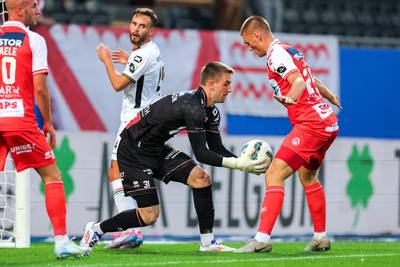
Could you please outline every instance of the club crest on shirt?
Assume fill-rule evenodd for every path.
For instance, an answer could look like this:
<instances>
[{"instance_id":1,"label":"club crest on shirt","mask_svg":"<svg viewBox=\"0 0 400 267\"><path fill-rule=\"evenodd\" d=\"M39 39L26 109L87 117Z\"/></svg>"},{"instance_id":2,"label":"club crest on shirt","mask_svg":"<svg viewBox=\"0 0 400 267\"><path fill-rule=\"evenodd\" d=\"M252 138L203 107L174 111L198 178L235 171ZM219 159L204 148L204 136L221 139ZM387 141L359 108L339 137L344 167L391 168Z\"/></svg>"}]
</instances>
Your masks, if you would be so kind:
<instances>
[{"instance_id":1,"label":"club crest on shirt","mask_svg":"<svg viewBox=\"0 0 400 267\"><path fill-rule=\"evenodd\" d=\"M294 146L298 146L300 143L300 138L298 137L296 137L292 139L292 143Z\"/></svg>"},{"instance_id":2,"label":"club crest on shirt","mask_svg":"<svg viewBox=\"0 0 400 267\"><path fill-rule=\"evenodd\" d=\"M133 60L137 63L141 63L143 59L141 56L137 55L136 55Z\"/></svg>"}]
</instances>

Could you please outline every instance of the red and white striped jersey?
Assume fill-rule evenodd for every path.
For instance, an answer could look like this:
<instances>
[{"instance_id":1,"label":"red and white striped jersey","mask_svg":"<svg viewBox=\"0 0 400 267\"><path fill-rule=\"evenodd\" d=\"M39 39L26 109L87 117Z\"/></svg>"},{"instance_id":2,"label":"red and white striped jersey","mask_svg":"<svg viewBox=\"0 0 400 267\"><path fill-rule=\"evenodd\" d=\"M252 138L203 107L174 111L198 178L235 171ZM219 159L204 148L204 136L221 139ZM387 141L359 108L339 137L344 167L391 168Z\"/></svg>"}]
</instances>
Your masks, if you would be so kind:
<instances>
[{"instance_id":1,"label":"red and white striped jersey","mask_svg":"<svg viewBox=\"0 0 400 267\"><path fill-rule=\"evenodd\" d=\"M300 123L306 126L311 126L312 128L332 126L337 122L337 118L329 104L325 103L317 87L314 82L314 78L302 52L286 44L282 44L277 38L271 44L267 52L267 61L269 81L276 95L287 95L291 88L291 84L286 80L291 73L299 72L302 76L306 84L306 88L294 105L285 105L288 110L288 116L291 123L293 125Z\"/></svg>"},{"instance_id":2,"label":"red and white striped jersey","mask_svg":"<svg viewBox=\"0 0 400 267\"><path fill-rule=\"evenodd\" d=\"M34 109L34 93L33 76L37 74L48 74L47 55L47 49L45 41L43 37L36 33L31 31L21 23L16 21L7 21L0 27L0 65L1 69L0 76L0 131L30 129L37 127Z\"/></svg>"}]
</instances>

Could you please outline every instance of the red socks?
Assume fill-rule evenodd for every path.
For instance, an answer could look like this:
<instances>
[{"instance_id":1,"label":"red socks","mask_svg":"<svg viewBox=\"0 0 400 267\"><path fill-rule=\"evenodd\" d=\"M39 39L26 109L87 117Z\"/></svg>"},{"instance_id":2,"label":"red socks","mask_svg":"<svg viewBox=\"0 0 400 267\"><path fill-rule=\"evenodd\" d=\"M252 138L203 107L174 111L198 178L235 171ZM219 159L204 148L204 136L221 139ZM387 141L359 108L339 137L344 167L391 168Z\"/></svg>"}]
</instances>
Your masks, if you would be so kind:
<instances>
[{"instance_id":1,"label":"red socks","mask_svg":"<svg viewBox=\"0 0 400 267\"><path fill-rule=\"evenodd\" d=\"M52 224L55 236L61 235L65 235L67 231L66 230L66 199L64 190L64 186L62 181L56 181L50 182L45 184L45 195L46 207L48 215Z\"/></svg>"},{"instance_id":2,"label":"red socks","mask_svg":"<svg viewBox=\"0 0 400 267\"><path fill-rule=\"evenodd\" d=\"M279 215L283 204L284 196L284 186L269 186L266 190L262 207L260 214L260 222L259 226L258 231L270 235L277 218Z\"/></svg>"},{"instance_id":3,"label":"red socks","mask_svg":"<svg viewBox=\"0 0 400 267\"><path fill-rule=\"evenodd\" d=\"M316 183L309 186L304 187L305 192L307 201L314 227L314 232L326 232L326 203L324 191L320 183Z\"/></svg>"}]
</instances>

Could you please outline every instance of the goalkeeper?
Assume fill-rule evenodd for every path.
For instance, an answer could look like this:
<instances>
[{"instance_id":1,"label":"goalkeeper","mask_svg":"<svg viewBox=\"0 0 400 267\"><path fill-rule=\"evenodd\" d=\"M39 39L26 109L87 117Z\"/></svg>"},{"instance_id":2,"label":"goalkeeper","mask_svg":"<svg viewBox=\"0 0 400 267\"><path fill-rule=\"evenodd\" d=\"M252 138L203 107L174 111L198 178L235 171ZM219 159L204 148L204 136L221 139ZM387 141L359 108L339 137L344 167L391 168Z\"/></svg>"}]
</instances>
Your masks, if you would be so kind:
<instances>
[{"instance_id":1,"label":"goalkeeper","mask_svg":"<svg viewBox=\"0 0 400 267\"><path fill-rule=\"evenodd\" d=\"M234 71L231 67L219 62L210 62L203 67L200 76L201 86L196 90L168 95L142 110L126 127L122 133L117 152L118 163L123 183L125 195L132 196L137 202L139 208L124 211L111 218L101 222L90 222L86 224L81 245L87 247L93 247L103 234L109 232L114 232L134 227L144 227L155 223L159 215L159 205L154 178L167 183L173 181L188 185L192 188L195 209L198 217L200 232L200 252L217 252L233 251L234 249L216 242L213 232L214 210L210 176L187 155L164 143L181 130L187 130L189 139L196 159L204 164L226 167L256 174L265 173L267 165L263 160L250 160L250 154L254 151L248 151L248 155L237 158L223 146L219 130L220 116L215 103L223 103L226 97L231 91L231 77Z\"/></svg>"}]
</instances>

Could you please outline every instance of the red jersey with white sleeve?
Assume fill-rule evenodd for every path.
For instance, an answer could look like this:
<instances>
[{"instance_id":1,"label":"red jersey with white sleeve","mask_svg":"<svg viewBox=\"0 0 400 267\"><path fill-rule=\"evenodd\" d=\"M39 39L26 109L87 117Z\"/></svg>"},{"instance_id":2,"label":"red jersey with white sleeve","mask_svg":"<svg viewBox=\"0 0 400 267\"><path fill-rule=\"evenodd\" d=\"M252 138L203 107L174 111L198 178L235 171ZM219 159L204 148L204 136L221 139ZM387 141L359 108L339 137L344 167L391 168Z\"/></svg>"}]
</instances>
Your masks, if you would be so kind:
<instances>
[{"instance_id":1,"label":"red jersey with white sleeve","mask_svg":"<svg viewBox=\"0 0 400 267\"><path fill-rule=\"evenodd\" d=\"M44 38L38 34L29 30L24 24L16 21L7 21L0 27L0 63L1 67L0 78L0 131L11 131L37 128L37 125L34 110L34 93L33 76L37 74L48 74L47 55L47 48Z\"/></svg>"},{"instance_id":2,"label":"red jersey with white sleeve","mask_svg":"<svg viewBox=\"0 0 400 267\"><path fill-rule=\"evenodd\" d=\"M287 81L287 77L294 72L299 72L302 76L306 84L306 88L300 97L296 100L296 104L290 105L285 105L288 110L288 116L292 125L300 124L303 126L310 127L314 129L328 129L327 132L338 130L337 122L337 118L329 104L325 103L317 87L314 82L314 78L302 52L286 44L281 43L277 38L271 44L267 52L267 61L269 81L276 95L287 95L291 88L291 84Z\"/></svg>"}]
</instances>

